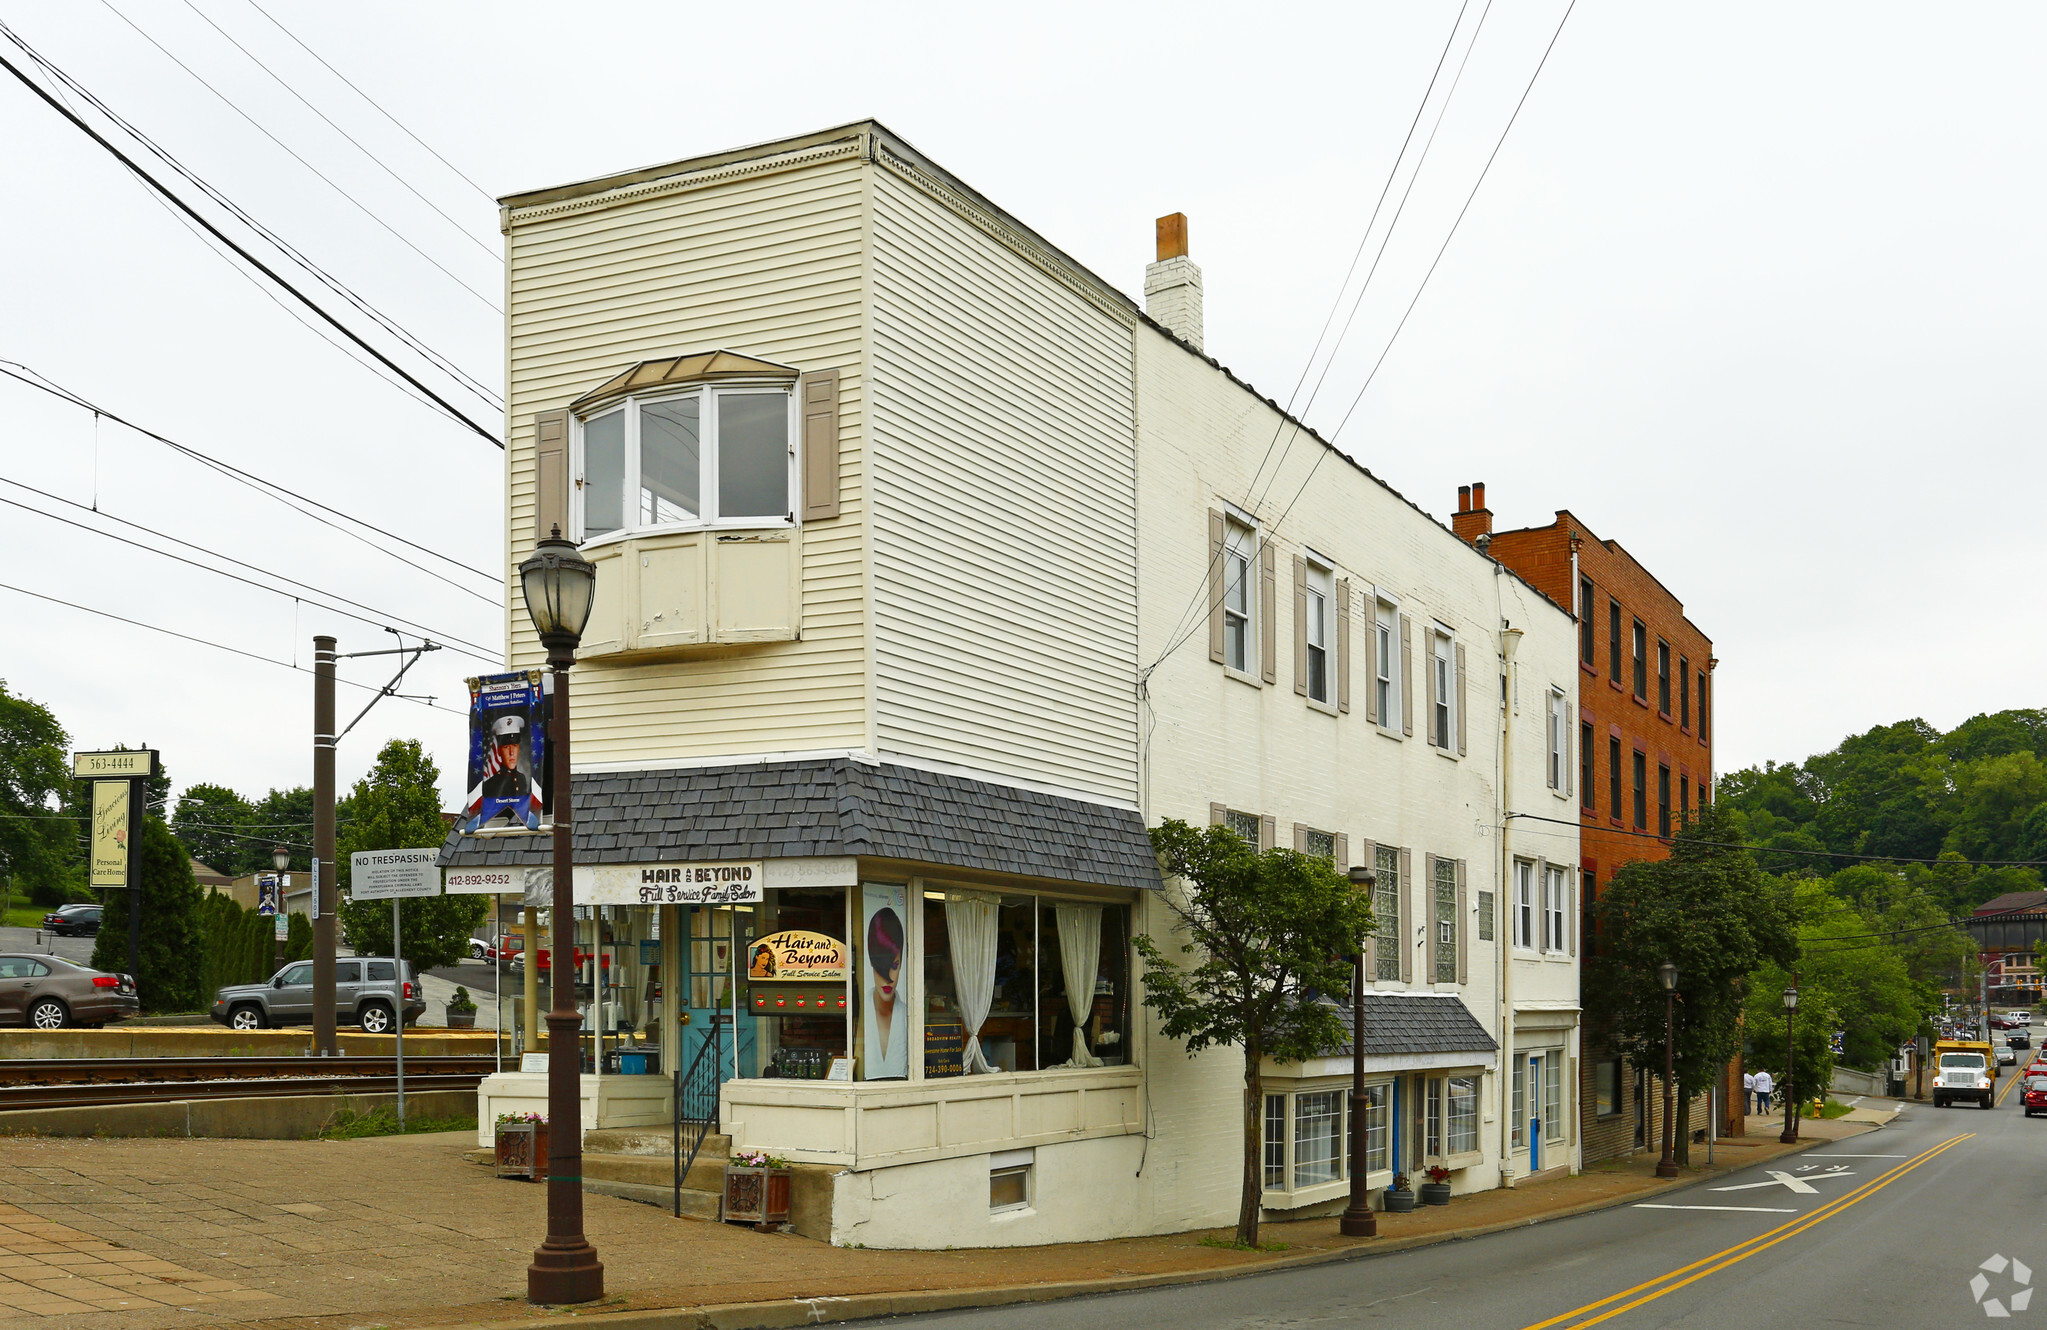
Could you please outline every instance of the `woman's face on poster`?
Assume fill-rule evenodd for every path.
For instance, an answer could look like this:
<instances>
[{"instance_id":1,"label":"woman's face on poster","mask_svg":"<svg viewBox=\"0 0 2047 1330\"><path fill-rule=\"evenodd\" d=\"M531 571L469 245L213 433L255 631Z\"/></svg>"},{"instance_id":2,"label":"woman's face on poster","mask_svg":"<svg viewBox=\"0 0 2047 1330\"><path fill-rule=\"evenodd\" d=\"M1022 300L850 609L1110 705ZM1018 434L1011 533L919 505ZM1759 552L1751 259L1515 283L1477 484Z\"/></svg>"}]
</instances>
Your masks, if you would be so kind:
<instances>
[{"instance_id":1,"label":"woman's face on poster","mask_svg":"<svg viewBox=\"0 0 2047 1330\"><path fill-rule=\"evenodd\" d=\"M892 1004L895 998L901 962L898 956L879 958L873 969L873 991L878 1004Z\"/></svg>"}]
</instances>

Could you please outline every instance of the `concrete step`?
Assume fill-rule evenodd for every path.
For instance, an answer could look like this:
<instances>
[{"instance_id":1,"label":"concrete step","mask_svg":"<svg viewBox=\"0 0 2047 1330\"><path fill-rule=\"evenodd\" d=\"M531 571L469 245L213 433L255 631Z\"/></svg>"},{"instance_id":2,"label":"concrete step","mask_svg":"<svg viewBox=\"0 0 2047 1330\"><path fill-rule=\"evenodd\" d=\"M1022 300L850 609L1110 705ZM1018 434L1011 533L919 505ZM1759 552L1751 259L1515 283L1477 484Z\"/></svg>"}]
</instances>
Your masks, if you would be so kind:
<instances>
[{"instance_id":1,"label":"concrete step","mask_svg":"<svg viewBox=\"0 0 2047 1330\"><path fill-rule=\"evenodd\" d=\"M586 1174L584 1191L635 1201L655 1207L666 1213L671 1212L675 1199L672 1182L656 1186L642 1183L597 1179ZM681 1192L681 1216L685 1218L714 1221L720 1218L721 1193L685 1187Z\"/></svg>"},{"instance_id":2,"label":"concrete step","mask_svg":"<svg viewBox=\"0 0 2047 1330\"><path fill-rule=\"evenodd\" d=\"M667 1128L624 1128L589 1131L585 1133L582 1143L586 1152L627 1155L656 1155L666 1158L671 1156L673 1147L671 1131ZM730 1135L713 1133L706 1136L698 1153L700 1158L706 1156L727 1157L730 1150ZM688 1149L688 1128L685 1128L684 1149Z\"/></svg>"},{"instance_id":3,"label":"concrete step","mask_svg":"<svg viewBox=\"0 0 2047 1330\"><path fill-rule=\"evenodd\" d=\"M594 1152L586 1149L582 1157L582 1171L586 1182L595 1180L668 1188L673 1186L673 1160L671 1155L635 1155ZM684 1181L685 1187L722 1195L726 1157L698 1155Z\"/></svg>"}]
</instances>

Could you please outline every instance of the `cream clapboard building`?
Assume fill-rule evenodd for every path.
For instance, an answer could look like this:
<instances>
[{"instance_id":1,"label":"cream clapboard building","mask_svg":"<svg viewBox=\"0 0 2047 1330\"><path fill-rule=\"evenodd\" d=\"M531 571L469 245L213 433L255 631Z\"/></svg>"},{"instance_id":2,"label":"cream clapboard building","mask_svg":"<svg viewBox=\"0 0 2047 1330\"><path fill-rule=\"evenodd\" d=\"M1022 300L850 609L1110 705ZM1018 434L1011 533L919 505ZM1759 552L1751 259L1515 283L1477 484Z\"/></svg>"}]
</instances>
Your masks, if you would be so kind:
<instances>
[{"instance_id":1,"label":"cream clapboard building","mask_svg":"<svg viewBox=\"0 0 2047 1330\"><path fill-rule=\"evenodd\" d=\"M575 823L595 1044L658 1053L622 1063L587 1050L585 1128L666 1128L672 1077L618 1074L625 1066L714 1075L721 1131L800 1163L800 1229L870 1246L1008 1245L1180 1230L1230 1221L1240 1182L1244 1067L1234 1049L1192 1057L1153 1031L1129 938L1173 927L1145 829L1172 816L1376 869L1381 930L1368 960L1369 1182L1441 1162L1462 1192L1574 1164L1578 989L1567 697L1576 663L1571 618L1201 355L1201 277L1167 218L1146 286L1151 315L878 124L866 123L504 199L509 275L509 567L557 524L599 565L598 599L574 675ZM1266 1067L1264 1197L1274 1215L1338 1208L1347 1188L1347 1047L1311 1064ZM543 882L544 843L456 837L443 861ZM725 867L758 885L719 901L662 903L660 868ZM505 623L515 668L541 662L514 580ZM537 1076L487 1084L485 1111L539 1100ZM1259 459L1277 435L1290 483L1256 501Z\"/></svg>"}]
</instances>

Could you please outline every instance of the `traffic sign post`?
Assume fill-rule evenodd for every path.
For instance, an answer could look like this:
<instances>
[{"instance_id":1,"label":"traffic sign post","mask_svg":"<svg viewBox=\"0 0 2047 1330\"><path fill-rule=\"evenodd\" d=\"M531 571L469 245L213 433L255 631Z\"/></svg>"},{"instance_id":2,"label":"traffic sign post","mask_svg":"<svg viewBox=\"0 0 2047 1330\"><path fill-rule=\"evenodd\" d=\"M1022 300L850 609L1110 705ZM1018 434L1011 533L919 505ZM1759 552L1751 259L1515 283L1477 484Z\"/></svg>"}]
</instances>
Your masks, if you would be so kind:
<instances>
[{"instance_id":1,"label":"traffic sign post","mask_svg":"<svg viewBox=\"0 0 2047 1330\"><path fill-rule=\"evenodd\" d=\"M441 894L441 872L435 862L438 852L432 848L353 852L351 856L351 897L357 900L390 898L392 910L393 954L398 986L394 1031L398 1124L402 1134L405 1124L403 1041L406 972L402 956L401 901L408 897L425 897Z\"/></svg>"}]
</instances>

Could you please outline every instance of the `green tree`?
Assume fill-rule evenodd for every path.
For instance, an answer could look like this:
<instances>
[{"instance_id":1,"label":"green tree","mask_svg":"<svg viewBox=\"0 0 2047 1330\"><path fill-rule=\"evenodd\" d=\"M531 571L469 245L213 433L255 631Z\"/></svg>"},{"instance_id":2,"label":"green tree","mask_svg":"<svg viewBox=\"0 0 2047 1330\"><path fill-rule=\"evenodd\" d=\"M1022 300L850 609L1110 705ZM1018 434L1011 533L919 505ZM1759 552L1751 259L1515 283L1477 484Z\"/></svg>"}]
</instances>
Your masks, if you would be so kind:
<instances>
[{"instance_id":1,"label":"green tree","mask_svg":"<svg viewBox=\"0 0 2047 1330\"><path fill-rule=\"evenodd\" d=\"M1841 1028L1841 1018L1830 993L1818 985L1801 983L1793 1027L1795 1063L1788 1073L1786 1065L1786 1011L1781 994L1790 985L1791 973L1771 963L1756 971L1744 1006L1744 1027L1748 1042L1744 1069L1770 1072L1781 1105L1785 1096L1795 1096L1804 1103L1824 1096L1835 1062L1831 1036Z\"/></svg>"},{"instance_id":2,"label":"green tree","mask_svg":"<svg viewBox=\"0 0 2047 1330\"><path fill-rule=\"evenodd\" d=\"M188 1012L200 1009L202 955L200 917L202 894L191 867L191 857L158 816L144 817L139 838L132 850L132 874L139 885L142 905L139 956L135 977L143 1010L151 1012ZM108 892L106 926L99 932L92 957L93 967L115 973L128 971L128 908L125 891Z\"/></svg>"},{"instance_id":3,"label":"green tree","mask_svg":"<svg viewBox=\"0 0 2047 1330\"><path fill-rule=\"evenodd\" d=\"M407 848L438 848L446 838L446 826L440 814L437 767L417 740L392 740L382 749L372 770L352 789L352 820L338 836L336 858L341 889L346 893L351 888L350 855L359 851ZM478 895L437 895L403 902L403 956L419 970L451 965L468 954L468 937L489 911L489 898ZM392 947L391 904L386 900L345 903L338 913L350 947L360 954L389 955Z\"/></svg>"},{"instance_id":4,"label":"green tree","mask_svg":"<svg viewBox=\"0 0 2047 1330\"><path fill-rule=\"evenodd\" d=\"M187 787L178 799L171 820L171 829L192 856L221 873L238 877L248 856L248 825L252 819L251 805L236 792L224 786L202 783Z\"/></svg>"},{"instance_id":5,"label":"green tree","mask_svg":"<svg viewBox=\"0 0 2047 1330\"><path fill-rule=\"evenodd\" d=\"M1896 941L1837 896L1827 882L1811 879L1791 883L1800 952L1798 964L1801 991L1823 999L1835 1017L1827 1032L1842 1035L1842 1061L1869 1071L1886 1064L1939 1006L1933 990L1915 984ZM1781 972L1764 967L1755 985L1782 994Z\"/></svg>"},{"instance_id":6,"label":"green tree","mask_svg":"<svg viewBox=\"0 0 2047 1330\"><path fill-rule=\"evenodd\" d=\"M1359 953L1372 930L1370 902L1325 860L1280 848L1261 853L1225 827L1196 828L1170 818L1150 833L1164 872L1184 885L1162 898L1178 924L1176 946L1140 934L1134 942L1144 962L1145 1005L1158 1014L1163 1035L1184 1041L1190 1057L1213 1045L1241 1048L1243 1056L1243 1172L1236 1240L1257 1245L1261 1196L1262 1072L1264 1060L1301 1062L1342 1046L1348 1034L1341 1013L1325 996L1348 993L1352 966L1343 958ZM1192 958L1185 964L1167 954L1171 951Z\"/></svg>"},{"instance_id":7,"label":"green tree","mask_svg":"<svg viewBox=\"0 0 2047 1330\"><path fill-rule=\"evenodd\" d=\"M2029 815L2047 801L2047 766L2030 750L1979 759L1958 768L1955 778L1959 801L1945 845L1972 860L2003 860L2016 858Z\"/></svg>"},{"instance_id":8,"label":"green tree","mask_svg":"<svg viewBox=\"0 0 2047 1330\"><path fill-rule=\"evenodd\" d=\"M1789 963L1797 951L1789 895L1781 880L1765 878L1746 849L1727 848L1738 841L1730 813L1715 803L1701 809L1673 841L1668 859L1625 864L1601 892L1596 908L1603 946L1585 965L1584 989L1590 1014L1608 1031L1611 1044L1637 1066L1659 1072L1666 1064L1666 1049L1671 1050L1680 1104L1676 1135L1682 1158L1689 1153L1689 1099L1709 1086L1739 1047L1739 1017L1750 974L1772 959ZM1666 997L1657 973L1666 961L1678 967L1673 1040L1666 1039Z\"/></svg>"},{"instance_id":9,"label":"green tree","mask_svg":"<svg viewBox=\"0 0 2047 1330\"><path fill-rule=\"evenodd\" d=\"M21 895L43 904L57 904L78 881L79 843L85 824L66 819L64 805L73 785L68 760L69 736L48 708L12 693L0 681L0 880L9 884L9 896Z\"/></svg>"},{"instance_id":10,"label":"green tree","mask_svg":"<svg viewBox=\"0 0 2047 1330\"><path fill-rule=\"evenodd\" d=\"M260 840L246 843L248 856L244 861L243 872L267 871L272 868L270 856L273 843L284 843L291 852L290 872L309 873L313 832L313 796L309 785L283 789L272 789L262 798L253 801L249 820ZM337 801L337 826L345 826L349 814L350 796Z\"/></svg>"}]
</instances>

